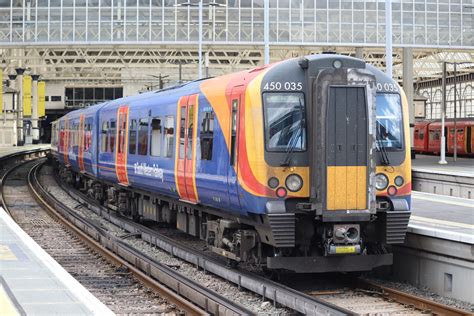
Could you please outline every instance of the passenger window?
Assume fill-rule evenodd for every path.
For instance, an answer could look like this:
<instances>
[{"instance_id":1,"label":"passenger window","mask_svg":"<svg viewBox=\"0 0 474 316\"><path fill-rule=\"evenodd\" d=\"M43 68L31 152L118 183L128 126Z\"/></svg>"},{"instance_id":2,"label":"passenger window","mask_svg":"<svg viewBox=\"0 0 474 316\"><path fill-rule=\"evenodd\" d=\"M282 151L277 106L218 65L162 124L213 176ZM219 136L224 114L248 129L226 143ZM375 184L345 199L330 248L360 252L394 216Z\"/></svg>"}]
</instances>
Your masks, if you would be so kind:
<instances>
[{"instance_id":1,"label":"passenger window","mask_svg":"<svg viewBox=\"0 0 474 316\"><path fill-rule=\"evenodd\" d=\"M109 152L113 153L115 151L115 147L116 129L116 124L115 120L111 120L110 122L109 137Z\"/></svg>"},{"instance_id":2,"label":"passenger window","mask_svg":"<svg viewBox=\"0 0 474 316\"><path fill-rule=\"evenodd\" d=\"M136 120L132 120L130 121L129 132L129 153L131 154L135 154L136 152L136 148L137 126L137 122Z\"/></svg>"},{"instance_id":3,"label":"passenger window","mask_svg":"<svg viewBox=\"0 0 474 316\"><path fill-rule=\"evenodd\" d=\"M108 141L107 136L107 132L109 128L109 122L103 122L102 126L101 135L101 152L107 152L107 145Z\"/></svg>"},{"instance_id":4,"label":"passenger window","mask_svg":"<svg viewBox=\"0 0 474 316\"><path fill-rule=\"evenodd\" d=\"M212 160L213 139L214 117L214 112L204 112L201 127L200 139L201 145L201 160Z\"/></svg>"},{"instance_id":5,"label":"passenger window","mask_svg":"<svg viewBox=\"0 0 474 316\"><path fill-rule=\"evenodd\" d=\"M146 119L140 119L139 123L138 140L138 154L141 155L147 155L148 143L148 118L144 118Z\"/></svg>"},{"instance_id":6,"label":"passenger window","mask_svg":"<svg viewBox=\"0 0 474 316\"><path fill-rule=\"evenodd\" d=\"M172 116L166 116L165 119L164 133L165 137L165 156L169 158L170 156L171 158L173 154L174 138L174 117Z\"/></svg>"},{"instance_id":7,"label":"passenger window","mask_svg":"<svg viewBox=\"0 0 474 316\"><path fill-rule=\"evenodd\" d=\"M161 148L162 136L162 132L161 128L162 128L161 118L154 118L152 119L151 128L152 128L151 135L151 147L150 151L151 155L157 157L161 156Z\"/></svg>"}]
</instances>

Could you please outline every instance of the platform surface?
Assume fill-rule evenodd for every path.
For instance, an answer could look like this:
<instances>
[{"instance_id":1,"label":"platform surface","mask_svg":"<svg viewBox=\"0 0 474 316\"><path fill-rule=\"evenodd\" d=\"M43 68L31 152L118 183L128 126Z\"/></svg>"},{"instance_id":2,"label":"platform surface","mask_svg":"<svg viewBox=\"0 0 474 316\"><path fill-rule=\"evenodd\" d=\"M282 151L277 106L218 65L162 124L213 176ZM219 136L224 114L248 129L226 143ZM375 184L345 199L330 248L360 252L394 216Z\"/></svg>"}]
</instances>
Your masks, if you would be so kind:
<instances>
[{"instance_id":1,"label":"platform surface","mask_svg":"<svg viewBox=\"0 0 474 316\"><path fill-rule=\"evenodd\" d=\"M10 218L4 210L0 207L0 315L114 315L109 309L89 292L38 245Z\"/></svg>"},{"instance_id":2,"label":"platform surface","mask_svg":"<svg viewBox=\"0 0 474 316\"><path fill-rule=\"evenodd\" d=\"M34 145L16 146L10 147L6 147L0 146L0 158L5 156L19 152L32 150L37 149L41 149L48 148L51 146L48 144L38 144Z\"/></svg>"},{"instance_id":3,"label":"platform surface","mask_svg":"<svg viewBox=\"0 0 474 316\"><path fill-rule=\"evenodd\" d=\"M474 201L467 199L454 197L421 192L416 191L412 191L412 214L408 231L413 233L465 243L474 244Z\"/></svg>"},{"instance_id":4,"label":"platform surface","mask_svg":"<svg viewBox=\"0 0 474 316\"><path fill-rule=\"evenodd\" d=\"M453 157L446 157L447 164L443 165L438 163L440 159L440 156L423 155L417 154L415 159L412 160L412 170L414 171L435 173L442 174L458 176L463 176L474 177L474 158L464 158L458 157L455 162Z\"/></svg>"}]
</instances>

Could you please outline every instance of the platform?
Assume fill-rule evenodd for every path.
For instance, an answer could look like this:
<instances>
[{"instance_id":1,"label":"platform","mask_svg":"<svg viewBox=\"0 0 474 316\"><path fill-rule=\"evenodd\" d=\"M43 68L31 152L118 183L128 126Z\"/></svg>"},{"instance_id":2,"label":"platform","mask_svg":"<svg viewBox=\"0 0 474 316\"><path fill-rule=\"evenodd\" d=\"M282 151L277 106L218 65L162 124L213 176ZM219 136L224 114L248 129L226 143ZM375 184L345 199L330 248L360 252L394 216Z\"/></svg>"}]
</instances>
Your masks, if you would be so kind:
<instances>
[{"instance_id":1,"label":"platform","mask_svg":"<svg viewBox=\"0 0 474 316\"><path fill-rule=\"evenodd\" d=\"M422 192L412 191L412 215L410 219L409 232L455 241L474 244L474 201L466 199Z\"/></svg>"},{"instance_id":2,"label":"platform","mask_svg":"<svg viewBox=\"0 0 474 316\"><path fill-rule=\"evenodd\" d=\"M2 208L0 208L0 315L114 315L111 311L101 302L89 292L51 257L12 220Z\"/></svg>"},{"instance_id":3,"label":"platform","mask_svg":"<svg viewBox=\"0 0 474 316\"><path fill-rule=\"evenodd\" d=\"M393 246L394 256L393 272L397 279L407 281L414 285L427 287L431 290L443 296L450 297L474 303L474 290L472 286L474 278L474 201L467 199L428 193L412 191L412 213L404 245Z\"/></svg>"},{"instance_id":4,"label":"platform","mask_svg":"<svg viewBox=\"0 0 474 316\"><path fill-rule=\"evenodd\" d=\"M458 157L455 162L453 157L446 157L447 164L439 164L440 157L432 155L423 155L417 154L415 159L412 160L412 170L417 171L429 172L434 173L454 175L461 176L467 176L474 177L474 158L468 158Z\"/></svg>"},{"instance_id":5,"label":"platform","mask_svg":"<svg viewBox=\"0 0 474 316\"><path fill-rule=\"evenodd\" d=\"M447 164L443 165L439 164L439 156L420 155L416 155L416 159L412 160L412 179L413 189L418 191L470 199L474 199L474 159L466 158L458 158L455 162L453 157L446 157Z\"/></svg>"},{"instance_id":6,"label":"platform","mask_svg":"<svg viewBox=\"0 0 474 316\"><path fill-rule=\"evenodd\" d=\"M48 144L37 144L35 145L15 146L6 147L0 146L0 158L1 158L8 155L14 154L20 152L24 152L37 149L46 149L50 147L50 145Z\"/></svg>"}]
</instances>

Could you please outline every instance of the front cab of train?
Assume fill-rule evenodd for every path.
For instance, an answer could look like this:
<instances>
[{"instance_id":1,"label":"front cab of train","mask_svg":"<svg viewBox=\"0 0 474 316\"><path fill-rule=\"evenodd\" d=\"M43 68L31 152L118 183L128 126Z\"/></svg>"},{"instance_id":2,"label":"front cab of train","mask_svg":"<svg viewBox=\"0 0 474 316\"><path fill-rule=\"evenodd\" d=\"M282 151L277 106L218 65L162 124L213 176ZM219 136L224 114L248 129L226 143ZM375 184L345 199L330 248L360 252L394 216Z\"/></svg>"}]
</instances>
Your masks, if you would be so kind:
<instances>
[{"instance_id":1,"label":"front cab of train","mask_svg":"<svg viewBox=\"0 0 474 316\"><path fill-rule=\"evenodd\" d=\"M271 229L274 255L267 257L267 268L299 272L366 271L378 266L393 264L392 255L387 248L387 244L403 242L409 217L410 167L407 138L406 100L396 84L375 69L367 67L363 61L352 58L332 55L306 57L297 61L288 61L288 69L283 65L267 72L262 81L262 91L265 137L265 160L269 169L269 175L268 186L275 191L276 199L266 202L266 215Z\"/></svg>"}]
</instances>

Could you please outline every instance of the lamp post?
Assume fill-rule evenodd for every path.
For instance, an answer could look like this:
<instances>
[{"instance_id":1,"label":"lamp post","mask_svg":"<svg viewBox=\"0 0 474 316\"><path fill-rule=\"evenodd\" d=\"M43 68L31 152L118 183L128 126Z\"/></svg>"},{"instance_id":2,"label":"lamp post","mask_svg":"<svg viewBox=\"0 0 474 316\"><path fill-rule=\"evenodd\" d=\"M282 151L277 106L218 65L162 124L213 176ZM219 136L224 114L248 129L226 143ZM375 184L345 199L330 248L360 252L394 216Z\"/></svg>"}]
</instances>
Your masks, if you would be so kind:
<instances>
[{"instance_id":1,"label":"lamp post","mask_svg":"<svg viewBox=\"0 0 474 316\"><path fill-rule=\"evenodd\" d=\"M199 16L198 21L198 33L199 31L198 38L198 79L202 79L202 63L203 65L202 54L203 32L203 7L204 5L202 0L199 0L198 5ZM220 7L226 7L226 5L217 3L215 2L210 2L205 4L209 7L211 6ZM185 6L194 7L197 5L195 4L190 2L187 2L179 4L175 5L177 6Z\"/></svg>"},{"instance_id":2,"label":"lamp post","mask_svg":"<svg viewBox=\"0 0 474 316\"><path fill-rule=\"evenodd\" d=\"M385 31L386 39L386 74L391 77L392 77L392 53L393 55L392 48L392 15L391 0L385 0L385 15L386 27Z\"/></svg>"},{"instance_id":3,"label":"lamp post","mask_svg":"<svg viewBox=\"0 0 474 316\"><path fill-rule=\"evenodd\" d=\"M447 164L447 162L445 158L446 143L445 128L446 96L446 62L443 62L442 88L442 97L441 130L441 140L440 157L439 164Z\"/></svg>"},{"instance_id":4,"label":"lamp post","mask_svg":"<svg viewBox=\"0 0 474 316\"><path fill-rule=\"evenodd\" d=\"M439 164L447 164L445 157L446 147L445 123L446 107L446 88L447 84L446 80L447 70L447 64L451 64L454 65L454 81L453 79L454 87L454 137L453 160L456 161L457 159L457 112L457 65L466 64L472 64L472 62L448 62L444 61L443 64L442 90L443 92L442 113L441 122L442 123L441 130L441 147L440 152L441 156L440 159Z\"/></svg>"},{"instance_id":5,"label":"lamp post","mask_svg":"<svg viewBox=\"0 0 474 316\"><path fill-rule=\"evenodd\" d=\"M270 63L270 58L269 37L269 0L264 0L264 64L267 65Z\"/></svg>"}]
</instances>

